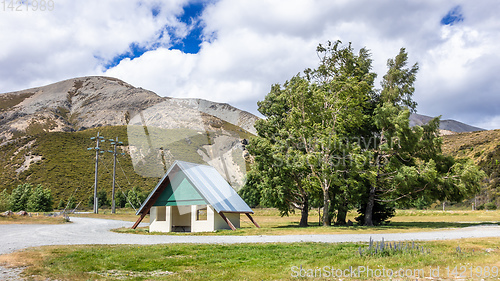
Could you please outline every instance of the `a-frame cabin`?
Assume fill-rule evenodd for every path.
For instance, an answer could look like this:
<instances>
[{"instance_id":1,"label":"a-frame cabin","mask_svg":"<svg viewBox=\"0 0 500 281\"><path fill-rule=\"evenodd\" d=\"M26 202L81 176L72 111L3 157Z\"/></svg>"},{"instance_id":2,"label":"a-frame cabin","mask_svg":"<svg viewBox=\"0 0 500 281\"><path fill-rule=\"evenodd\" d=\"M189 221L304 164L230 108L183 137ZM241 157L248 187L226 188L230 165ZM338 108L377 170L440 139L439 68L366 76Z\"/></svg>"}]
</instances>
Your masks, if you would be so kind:
<instances>
[{"instance_id":1,"label":"a-frame cabin","mask_svg":"<svg viewBox=\"0 0 500 281\"><path fill-rule=\"evenodd\" d=\"M235 229L240 227L240 214L244 213L255 225L259 227L250 214L254 213L250 208L220 174L213 167L181 161L176 161L171 167L149 195L135 215L141 215L132 228L136 228L146 215L150 213L150 232L170 232L174 231L193 232L213 231L220 229Z\"/></svg>"}]
</instances>

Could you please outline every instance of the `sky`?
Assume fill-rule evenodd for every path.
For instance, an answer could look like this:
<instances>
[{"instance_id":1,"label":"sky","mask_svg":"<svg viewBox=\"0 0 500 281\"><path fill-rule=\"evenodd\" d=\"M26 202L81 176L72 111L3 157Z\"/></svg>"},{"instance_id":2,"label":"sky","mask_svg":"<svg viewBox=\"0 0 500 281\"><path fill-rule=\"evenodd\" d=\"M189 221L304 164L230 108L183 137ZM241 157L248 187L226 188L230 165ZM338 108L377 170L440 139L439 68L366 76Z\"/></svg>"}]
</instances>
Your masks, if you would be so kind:
<instances>
[{"instance_id":1,"label":"sky","mask_svg":"<svg viewBox=\"0 0 500 281\"><path fill-rule=\"evenodd\" d=\"M273 84L281 84L307 68L316 68L319 62L316 52L317 44L340 40L345 44L351 42L356 51L365 46L371 51L374 71L380 76L375 87L380 88L380 78L385 74L387 59L393 58L403 46L408 51L410 64L418 62L420 68L415 86L414 100L418 103L417 113L456 120L486 129L500 129L500 53L500 0L469 1L465 0L374 1L340 0L213 0L206 1L170 0L159 1L135 0L48 0L46 8L39 5L35 8L33 0L24 0L22 6L10 5L8 0L0 3L0 93L26 89L81 76L101 75L119 78L135 86L151 90L162 96L198 98L227 103L260 116L257 109L257 101L263 100Z\"/></svg>"}]
</instances>

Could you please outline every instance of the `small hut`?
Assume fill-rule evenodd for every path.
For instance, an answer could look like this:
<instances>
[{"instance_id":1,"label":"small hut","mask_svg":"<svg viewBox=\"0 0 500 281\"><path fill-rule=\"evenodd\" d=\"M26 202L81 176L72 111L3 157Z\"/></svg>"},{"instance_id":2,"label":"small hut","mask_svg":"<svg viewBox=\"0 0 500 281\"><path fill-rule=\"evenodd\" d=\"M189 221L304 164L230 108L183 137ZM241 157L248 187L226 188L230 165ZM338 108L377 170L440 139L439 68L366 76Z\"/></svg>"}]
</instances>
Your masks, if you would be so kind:
<instances>
[{"instance_id":1,"label":"small hut","mask_svg":"<svg viewBox=\"0 0 500 281\"><path fill-rule=\"evenodd\" d=\"M176 161L169 169L144 202L135 215L141 215L132 228L135 229L146 215L150 213L150 232L195 232L212 231L220 229L235 229L240 227L240 214L244 213L255 225L259 227L250 214L254 213L250 208L219 173L213 167L181 161Z\"/></svg>"}]
</instances>

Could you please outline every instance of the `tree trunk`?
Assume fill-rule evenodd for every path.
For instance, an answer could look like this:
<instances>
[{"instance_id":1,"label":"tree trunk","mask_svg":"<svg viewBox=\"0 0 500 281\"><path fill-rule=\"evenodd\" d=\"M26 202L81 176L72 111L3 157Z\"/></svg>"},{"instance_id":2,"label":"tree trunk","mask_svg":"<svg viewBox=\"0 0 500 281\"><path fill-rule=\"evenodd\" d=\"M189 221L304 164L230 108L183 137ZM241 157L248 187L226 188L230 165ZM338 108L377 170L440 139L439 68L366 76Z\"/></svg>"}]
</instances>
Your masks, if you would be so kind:
<instances>
[{"instance_id":1,"label":"tree trunk","mask_svg":"<svg viewBox=\"0 0 500 281\"><path fill-rule=\"evenodd\" d=\"M375 199L375 187L374 185L370 187L370 191L368 200L365 213L365 217L364 226L373 226L373 210Z\"/></svg>"},{"instance_id":2,"label":"tree trunk","mask_svg":"<svg viewBox=\"0 0 500 281\"><path fill-rule=\"evenodd\" d=\"M324 195L323 214L323 226L331 226L331 221L329 209L330 201L328 189L323 189L324 191L323 195Z\"/></svg>"},{"instance_id":3,"label":"tree trunk","mask_svg":"<svg viewBox=\"0 0 500 281\"><path fill-rule=\"evenodd\" d=\"M336 225L345 225L347 224L346 219L348 210L348 206L346 198L339 206L338 210L337 211L337 218L335 224Z\"/></svg>"},{"instance_id":4,"label":"tree trunk","mask_svg":"<svg viewBox=\"0 0 500 281\"><path fill-rule=\"evenodd\" d=\"M303 201L303 206L301 210L301 219L299 225L299 227L307 227L308 225L308 224L309 204L307 196L304 196Z\"/></svg>"}]
</instances>

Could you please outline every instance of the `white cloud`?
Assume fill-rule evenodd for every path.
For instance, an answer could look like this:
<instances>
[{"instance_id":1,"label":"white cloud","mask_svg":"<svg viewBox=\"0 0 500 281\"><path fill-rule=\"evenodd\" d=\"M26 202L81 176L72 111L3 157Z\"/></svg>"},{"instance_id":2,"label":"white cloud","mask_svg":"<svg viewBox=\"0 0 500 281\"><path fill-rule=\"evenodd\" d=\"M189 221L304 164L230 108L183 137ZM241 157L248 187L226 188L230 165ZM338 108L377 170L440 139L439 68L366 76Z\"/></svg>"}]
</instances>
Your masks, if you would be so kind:
<instances>
[{"instance_id":1,"label":"white cloud","mask_svg":"<svg viewBox=\"0 0 500 281\"><path fill-rule=\"evenodd\" d=\"M183 1L167 1L168 5L159 1L122 1L114 0L106 1L91 0L87 1L55 1L54 11L25 11L21 12L3 11L0 20L0 62L1 92L16 90L83 75L97 75L103 60L108 60L121 53L127 51L129 45L134 42L146 43L156 38L158 30L167 25L174 26L182 26L174 16L182 11ZM152 7L161 3L164 6L159 16L155 18L151 14Z\"/></svg>"},{"instance_id":2,"label":"white cloud","mask_svg":"<svg viewBox=\"0 0 500 281\"><path fill-rule=\"evenodd\" d=\"M263 99L273 83L282 83L307 67L315 67L318 61L315 52L316 44L341 39L344 43L353 42L354 48L367 47L373 53L374 69L381 78L386 70L386 61L397 54L400 47L406 47L409 53L410 63L419 62L420 68L415 96L420 113L458 119L469 124L489 128L500 128L498 108L494 104L500 104L499 85L496 73L500 67L500 59L498 55L500 21L497 16L500 3L494 0L475 2L457 0L452 2L424 1L355 1L299 0L275 1L257 0L251 1L221 0L209 4L202 15L204 41L198 54L188 54L168 49L172 43L167 35L158 43L158 36L167 25L172 33L182 38L190 27L176 19L186 1L113 1L57 1L55 12L21 14L3 13L0 22L0 41L6 43L0 44L0 92L20 89L82 75L111 75L137 86L152 90L161 95L181 97L195 97L230 103L256 113L256 102ZM144 47L160 44L160 48L146 52L141 57L124 60L114 68L104 71L103 63L126 50L134 41ZM441 18L457 6L461 7L464 20L451 26L440 26ZM152 18L152 7L161 7L159 16Z\"/></svg>"}]
</instances>

